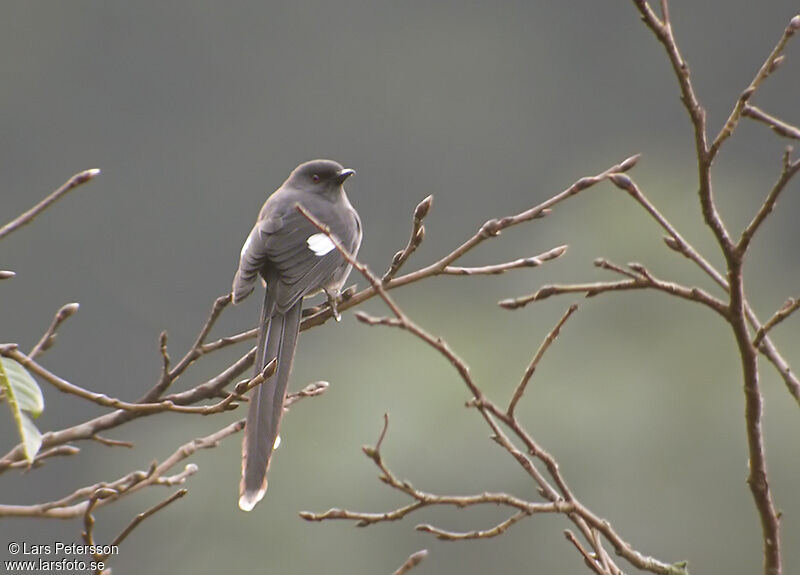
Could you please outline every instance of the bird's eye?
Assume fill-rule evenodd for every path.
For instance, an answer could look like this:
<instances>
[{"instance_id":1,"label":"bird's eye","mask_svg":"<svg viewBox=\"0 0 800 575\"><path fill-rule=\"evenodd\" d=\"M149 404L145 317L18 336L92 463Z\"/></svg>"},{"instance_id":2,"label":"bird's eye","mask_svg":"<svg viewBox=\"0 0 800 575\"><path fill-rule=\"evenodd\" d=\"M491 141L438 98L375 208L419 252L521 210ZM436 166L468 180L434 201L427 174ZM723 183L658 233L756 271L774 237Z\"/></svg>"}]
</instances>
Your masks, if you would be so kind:
<instances>
[{"instance_id":1,"label":"bird's eye","mask_svg":"<svg viewBox=\"0 0 800 575\"><path fill-rule=\"evenodd\" d=\"M319 183L320 179L319 175L317 174L313 174L311 180L315 183Z\"/></svg>"}]
</instances>

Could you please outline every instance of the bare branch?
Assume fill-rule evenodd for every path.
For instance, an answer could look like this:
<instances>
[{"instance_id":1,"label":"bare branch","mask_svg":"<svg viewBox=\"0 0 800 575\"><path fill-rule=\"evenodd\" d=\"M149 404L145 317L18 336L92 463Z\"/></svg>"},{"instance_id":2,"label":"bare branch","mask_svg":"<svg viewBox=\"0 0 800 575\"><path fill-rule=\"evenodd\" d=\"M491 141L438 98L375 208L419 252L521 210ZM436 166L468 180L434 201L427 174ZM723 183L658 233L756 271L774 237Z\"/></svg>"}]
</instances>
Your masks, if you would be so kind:
<instances>
[{"instance_id":1,"label":"bare branch","mask_svg":"<svg viewBox=\"0 0 800 575\"><path fill-rule=\"evenodd\" d=\"M637 154L628 158L621 162L594 176L581 178L565 190L538 205L517 214L485 222L475 234L439 260L423 268L391 279L382 286L388 290L442 274L446 268L487 239L495 237L507 228L548 215L552 207L606 180L613 174L627 171L633 168L641 157ZM380 294L374 284L339 304L338 311L344 311ZM319 313L305 318L301 326L302 330L324 323L333 315L328 307Z\"/></svg>"},{"instance_id":2,"label":"bare branch","mask_svg":"<svg viewBox=\"0 0 800 575\"><path fill-rule=\"evenodd\" d=\"M718 285L726 292L730 293L730 288L727 278L722 274L701 255L692 246L646 197L630 177L617 174L612 180L615 185L628 192L631 197L644 208L669 235L665 239L666 246L692 261ZM800 382L789 365L767 335L760 343L759 351L772 363L783 379L787 388L796 401L800 404ZM757 331L761 328L761 324L757 316L748 303L744 300L744 310L750 325Z\"/></svg>"},{"instance_id":3,"label":"bare branch","mask_svg":"<svg viewBox=\"0 0 800 575\"><path fill-rule=\"evenodd\" d=\"M132 472L115 481L108 483L104 482L81 488L61 499L45 503L21 506L15 505L0 505L0 517L44 517L62 519L67 519L84 516L93 497L97 500L91 504L93 508L103 506L122 497L153 485L170 486L183 483L188 477L197 471L197 465L190 464L179 474L172 476L166 475L174 466L191 456L198 450L216 447L222 440L242 430L245 422L243 418L207 436L195 439L183 445L160 464L153 463L148 470Z\"/></svg>"},{"instance_id":4,"label":"bare branch","mask_svg":"<svg viewBox=\"0 0 800 575\"><path fill-rule=\"evenodd\" d=\"M662 19L657 16L646 0L633 0L641 15L643 20L666 50L669 60L680 86L682 102L690 116L695 129L696 147L705 153L706 149L705 142L705 113L700 105L691 82L688 65L681 55L673 35L669 17L668 6L667 2L661 2Z\"/></svg>"},{"instance_id":5,"label":"bare branch","mask_svg":"<svg viewBox=\"0 0 800 575\"><path fill-rule=\"evenodd\" d=\"M26 355L16 349L0 348L0 354L14 359L35 374L54 386L58 390L92 402L102 406L133 412L144 413L156 413L164 411L173 411L181 413L207 414L235 408L231 403L232 398L220 402L212 406L200 406L180 405L168 400L155 403L132 403L90 391L64 380L43 367Z\"/></svg>"},{"instance_id":6,"label":"bare branch","mask_svg":"<svg viewBox=\"0 0 800 575\"><path fill-rule=\"evenodd\" d=\"M471 376L468 366L441 338L435 338L409 319L389 296L379 279L353 257L322 223L298 205L297 209L319 229L329 237L343 257L368 280L395 315L395 319L379 322L384 324L402 328L433 347L451 363L473 395L470 404L476 406L495 433L496 438L504 441L504 446L536 480L550 499L552 503L540 504L523 502L506 494L487 494L469 497L438 496L421 492L413 488L408 481L400 481L383 464L379 450L374 448L364 448L365 453L374 460L382 472L380 479L394 488L413 497L415 502L392 512L383 514L364 514L343 510L333 509L321 515L305 512L300 515L307 520L319 520L333 518L359 519L358 525L367 525L375 522L399 519L421 506L435 504L452 504L463 506L486 502L504 502L513 506L522 505L528 515L540 512L558 512L577 517L574 521L587 535L591 535L588 524L600 531L614 546L617 552L637 567L649 570L655 573L668 574L686 572L636 552L615 533L608 522L598 518L582 505L576 509L576 502L560 473L554 458L535 444L528 434L524 432L515 420L499 410L495 405L486 399ZM524 454L515 449L493 420L492 413L499 418L525 440L530 454L542 459L564 495L566 500L559 498ZM362 314L357 316L361 319L367 318ZM654 281L648 273L648 281Z\"/></svg>"},{"instance_id":7,"label":"bare branch","mask_svg":"<svg viewBox=\"0 0 800 575\"><path fill-rule=\"evenodd\" d=\"M433 534L440 540L446 540L453 541L491 538L504 533L507 529L529 515L525 512L519 511L507 519L499 523L490 529L466 532L454 532L438 528L428 524L421 524L416 526L416 530Z\"/></svg>"},{"instance_id":8,"label":"bare branch","mask_svg":"<svg viewBox=\"0 0 800 575\"><path fill-rule=\"evenodd\" d=\"M574 293L581 293L588 297L593 297L604 293L622 291L646 289L653 289L690 301L702 304L718 313L724 317L729 313L726 305L703 290L696 287L688 287L656 278L644 268L639 268L647 272L640 274L637 278L610 282L597 282L577 284L551 285L546 285L530 295L502 300L498 302L500 306L506 309L514 309L555 296Z\"/></svg>"},{"instance_id":9,"label":"bare branch","mask_svg":"<svg viewBox=\"0 0 800 575\"><path fill-rule=\"evenodd\" d=\"M77 455L81 450L77 447L69 445L59 445L59 446L44 450L39 450L32 464L25 460L17 461L10 465L11 468L19 468L23 469L36 468L44 465L46 459L56 456L66 456Z\"/></svg>"},{"instance_id":10,"label":"bare branch","mask_svg":"<svg viewBox=\"0 0 800 575\"><path fill-rule=\"evenodd\" d=\"M159 351L162 362L162 366L160 378L158 386L163 385L163 382L169 381L170 364L171 360L168 352L168 348L167 344L168 340L168 335L166 331L162 331L159 335Z\"/></svg>"},{"instance_id":11,"label":"bare branch","mask_svg":"<svg viewBox=\"0 0 800 575\"><path fill-rule=\"evenodd\" d=\"M55 315L51 324L38 343L34 346L28 356L34 358L51 347L55 341L56 337L56 331L63 322L79 310L79 303L70 303L61 307Z\"/></svg>"},{"instance_id":12,"label":"bare branch","mask_svg":"<svg viewBox=\"0 0 800 575\"><path fill-rule=\"evenodd\" d=\"M584 558L584 562L592 571L598 575L606 575L609 573L599 565L597 559L588 551L583 547L571 530L567 529L564 532L565 536L577 549Z\"/></svg>"},{"instance_id":13,"label":"bare branch","mask_svg":"<svg viewBox=\"0 0 800 575\"><path fill-rule=\"evenodd\" d=\"M94 493L93 493L87 504L83 517L84 530L81 534L84 541L87 545L94 545L94 540L93 533L95 522L92 512L97 503L101 498L110 496L114 494L113 490L99 489Z\"/></svg>"},{"instance_id":14,"label":"bare branch","mask_svg":"<svg viewBox=\"0 0 800 575\"><path fill-rule=\"evenodd\" d=\"M162 355L164 368L161 377L154 387L149 390L138 403L154 403L178 377L197 359L206 353L203 349L203 345L216 321L222 312L231 303L231 294L216 298L205 324L202 327L193 345L180 361L171 370L167 368L169 364L169 357L166 352L166 335L162 334L159 339L159 346Z\"/></svg>"},{"instance_id":15,"label":"bare branch","mask_svg":"<svg viewBox=\"0 0 800 575\"><path fill-rule=\"evenodd\" d=\"M713 198L710 170L718 145L712 152L707 145L706 114L698 100L691 81L689 67L681 55L672 32L668 9L668 4L665 0L661 2L663 20L658 18L646 0L633 0L645 23L649 27L666 51L679 85L681 93L681 100L688 113L693 128L696 154L698 165L698 179L699 187L698 194L704 219L707 225L711 229L723 251L731 251L733 244L719 214Z\"/></svg>"},{"instance_id":16,"label":"bare branch","mask_svg":"<svg viewBox=\"0 0 800 575\"><path fill-rule=\"evenodd\" d=\"M324 381L318 381L307 384L304 388L297 392L288 393L284 405L285 409L304 398L318 396L324 393L329 388L329 383Z\"/></svg>"},{"instance_id":17,"label":"bare branch","mask_svg":"<svg viewBox=\"0 0 800 575\"><path fill-rule=\"evenodd\" d=\"M134 446L133 442L112 439L108 438L95 434L90 438L104 445L114 447L120 447L133 448Z\"/></svg>"},{"instance_id":18,"label":"bare branch","mask_svg":"<svg viewBox=\"0 0 800 575\"><path fill-rule=\"evenodd\" d=\"M780 524L779 515L774 505L768 479L762 426L763 410L763 400L760 388L758 371L757 352L751 341L744 313L743 297L739 296L743 289L741 275L741 265L731 270L731 306L735 311L732 315L730 323L736 339L742 363L745 398L745 427L747 436L749 472L747 482L752 494L762 527L762 539L764 546L764 575L781 574L781 555Z\"/></svg>"},{"instance_id":19,"label":"bare branch","mask_svg":"<svg viewBox=\"0 0 800 575\"><path fill-rule=\"evenodd\" d=\"M174 393L164 396L163 400L182 405L190 405L202 400L218 396L224 389L228 385L236 378L246 371L252 364L255 354L255 347L249 351L226 369L213 378L186 391Z\"/></svg>"},{"instance_id":20,"label":"bare branch","mask_svg":"<svg viewBox=\"0 0 800 575\"><path fill-rule=\"evenodd\" d=\"M619 174L611 179L612 183L629 194L669 235L669 240L667 244L670 248L680 253L692 261L724 289L729 290L726 278L721 274L687 242L677 230L646 197L632 178L625 174Z\"/></svg>"},{"instance_id":21,"label":"bare branch","mask_svg":"<svg viewBox=\"0 0 800 575\"><path fill-rule=\"evenodd\" d=\"M349 511L344 509L333 508L321 513L314 513L306 511L299 512L300 517L308 521L317 522L334 519L340 519L357 521L356 526L360 527L364 527L375 523L396 521L401 519L411 512L424 506L421 501L416 501L407 505L388 512L374 513Z\"/></svg>"},{"instance_id":22,"label":"bare branch","mask_svg":"<svg viewBox=\"0 0 800 575\"><path fill-rule=\"evenodd\" d=\"M442 273L450 275L495 275L503 273L510 270L526 267L537 267L548 261L556 259L564 254L567 250L567 246L559 246L536 256L519 259L508 262L480 267L468 267L448 266L444 268Z\"/></svg>"},{"instance_id":23,"label":"bare branch","mask_svg":"<svg viewBox=\"0 0 800 575\"><path fill-rule=\"evenodd\" d=\"M742 115L763 123L770 127L776 134L786 138L800 140L800 129L785 122L775 117L768 114L759 108L750 104L745 104L742 111Z\"/></svg>"},{"instance_id":24,"label":"bare branch","mask_svg":"<svg viewBox=\"0 0 800 575\"><path fill-rule=\"evenodd\" d=\"M170 504L186 495L188 491L186 488L178 490L157 504L141 513L137 514L134 518L113 541L110 545L120 545L129 534L143 521ZM102 558L108 557L108 555L103 555Z\"/></svg>"},{"instance_id":25,"label":"bare branch","mask_svg":"<svg viewBox=\"0 0 800 575\"><path fill-rule=\"evenodd\" d=\"M37 204L24 213L5 225L0 230L0 239L19 228L31 222L43 211L68 192L77 187L93 179L100 174L100 169L90 169L78 173L69 178L65 183Z\"/></svg>"},{"instance_id":26,"label":"bare branch","mask_svg":"<svg viewBox=\"0 0 800 575\"><path fill-rule=\"evenodd\" d=\"M361 449L373 461L380 471L379 479L394 489L403 493L415 500L411 503L388 512L376 513L358 512L334 508L322 513L301 512L299 516L309 521L321 521L335 519L356 521L357 526L362 527L382 522L395 521L422 507L447 505L446 506L465 507L484 504L501 505L521 511L521 516L505 524L485 531L475 532L470 536L464 535L459 538L486 538L498 535L510 526L524 517L538 513L570 512L572 505L561 500L548 503L535 503L526 501L504 493L492 493L486 492L475 495L458 496L438 495L416 489L409 481L397 477L385 464L381 452L381 445L385 437L388 426L388 415L384 415L384 424L378 441L374 447L365 446ZM428 531L439 535L438 529L428 526L418 529L422 531Z\"/></svg>"},{"instance_id":27,"label":"bare branch","mask_svg":"<svg viewBox=\"0 0 800 575\"><path fill-rule=\"evenodd\" d=\"M394 572L393 575L403 575L418 565L427 557L428 551L424 549L411 554L408 558L399 569Z\"/></svg>"},{"instance_id":28,"label":"bare branch","mask_svg":"<svg viewBox=\"0 0 800 575\"><path fill-rule=\"evenodd\" d=\"M752 494L762 527L762 540L764 547L764 558L763 562L765 575L781 574L781 550L779 517L774 505L768 478L762 425L763 413L763 399L759 382L758 359L758 350L752 343L748 323L748 308L744 290L743 269L745 250L738 247L734 250L725 252L728 271L730 300L728 321L736 341L742 365L745 399L745 427L747 436L749 472L747 481ZM744 234L741 243L747 248Z\"/></svg>"},{"instance_id":29,"label":"bare branch","mask_svg":"<svg viewBox=\"0 0 800 575\"><path fill-rule=\"evenodd\" d=\"M240 343L253 338L257 335L257 328L255 328L250 330L229 336L223 337L214 341L203 344L199 348L203 355L207 354L226 347Z\"/></svg>"},{"instance_id":30,"label":"bare branch","mask_svg":"<svg viewBox=\"0 0 800 575\"><path fill-rule=\"evenodd\" d=\"M791 38L800 27L800 16L795 16L787 26L778 42L766 59L747 88L741 93L728 119L710 147L709 151L712 157L716 154L723 142L732 135L750 99L763 82L777 67L780 61L781 54Z\"/></svg>"},{"instance_id":31,"label":"bare branch","mask_svg":"<svg viewBox=\"0 0 800 575\"><path fill-rule=\"evenodd\" d=\"M433 196L429 195L418 204L415 209L412 221L412 230L407 244L405 248L395 254L389 268L380 280L384 283L389 282L423 241L425 233L425 229L422 222L432 206Z\"/></svg>"},{"instance_id":32,"label":"bare branch","mask_svg":"<svg viewBox=\"0 0 800 575\"><path fill-rule=\"evenodd\" d=\"M785 303L767 322L765 322L757 332L753 342L754 347L759 347L762 343L767 333L773 328L791 315L800 308L800 299L789 298Z\"/></svg>"},{"instance_id":33,"label":"bare branch","mask_svg":"<svg viewBox=\"0 0 800 575\"><path fill-rule=\"evenodd\" d=\"M386 435L388 430L389 420L389 414L384 412L384 425L377 441L374 447L371 452L365 449L366 454L374 459L375 454L380 452L381 447Z\"/></svg>"},{"instance_id":34,"label":"bare branch","mask_svg":"<svg viewBox=\"0 0 800 575\"><path fill-rule=\"evenodd\" d=\"M127 411L119 409L113 412L105 414L61 430L45 433L42 437L42 450L74 441L92 439L94 435L105 430L117 427L129 421L153 412L141 411ZM176 404L190 404L205 399L214 397L252 364L254 353L253 349L232 365L210 380L189 390L164 398ZM0 459L0 473L10 468L15 467L18 462L25 460L23 446L19 444Z\"/></svg>"},{"instance_id":35,"label":"bare branch","mask_svg":"<svg viewBox=\"0 0 800 575\"><path fill-rule=\"evenodd\" d=\"M535 371L544 354L560 333L560 330L569 318L578 308L577 304L573 304L568 309L555 326L547 335L528 366L519 384L515 389L506 411L509 417L514 417L514 411L525 390L528 383Z\"/></svg>"},{"instance_id":36,"label":"bare branch","mask_svg":"<svg viewBox=\"0 0 800 575\"><path fill-rule=\"evenodd\" d=\"M133 419L147 415L154 412L148 411L128 411L119 409L114 412L105 414L64 429L45 433L42 437L42 450L74 441L92 439L94 435L105 430L117 427ZM190 405L202 400L217 397L223 389L243 373L252 363L256 351L252 348L249 352L213 378L186 391L165 396L164 400L177 405ZM23 448L20 443L0 459L0 473L13 466L16 462L25 460ZM0 353L9 347L0 346Z\"/></svg>"},{"instance_id":37,"label":"bare branch","mask_svg":"<svg viewBox=\"0 0 800 575\"><path fill-rule=\"evenodd\" d=\"M635 280L639 280L643 274L638 272L637 270L630 271L621 266L602 258L597 258L593 261L593 265L598 268L613 272ZM633 267L630 263L628 267L633 268Z\"/></svg>"},{"instance_id":38,"label":"bare branch","mask_svg":"<svg viewBox=\"0 0 800 575\"><path fill-rule=\"evenodd\" d=\"M758 379L757 350L751 343L748 327L751 314L745 298L742 276L743 257L747 246L747 236L743 234L741 248L732 244L720 221L720 227L715 226L717 216L710 193L710 174L706 171L708 193L704 195L704 177L701 169L701 202L707 225L714 231L726 257L728 269L730 303L725 305L697 288L689 289L679 285L657 280L640 264L629 264L629 268L638 274L639 278L600 286L578 286L588 295L621 289L633 289L643 286L652 287L683 298L705 304L722 315L730 324L742 357L745 394L745 417L750 461L748 483L751 489L761 521L765 549L764 566L765 574L780 573L781 558L778 516L774 506L768 482L761 424L762 414L762 399ZM500 303L508 307L514 307L551 295L575 290L570 286L564 286L542 293ZM633 187L629 178L615 175L611 177L618 186L630 191ZM771 208L769 197L762 211L768 213ZM697 154L702 168L704 159L710 161L707 157ZM679 247L677 239L672 238L671 247ZM791 165L786 159L785 166ZM757 221L752 227L757 227Z\"/></svg>"},{"instance_id":39,"label":"bare branch","mask_svg":"<svg viewBox=\"0 0 800 575\"><path fill-rule=\"evenodd\" d=\"M497 494L487 493L471 496L447 496L431 494L415 489L409 481L397 478L383 462L379 447L363 447L365 454L371 458L382 472L378 479L411 497L416 501L386 513L363 513L333 508L322 514L302 512L300 516L307 520L346 519L358 521L358 527L380 522L397 520L421 507L432 505L456 505L461 507L485 503L503 504L514 507L528 515L545 512L566 514L598 549L599 554L603 549L592 533L592 529L599 531L614 547L616 552L636 567L661 574L685 574L685 569L664 563L635 551L613 530L608 522L599 518L575 499L562 476L554 458L535 443L514 418L502 411L485 397L473 379L467 365L442 338L432 336L408 318L386 292L380 280L350 254L327 228L301 207L297 206L298 210L330 238L343 257L370 282L394 314L395 318L374 318L358 312L356 317L367 323L401 327L432 347L449 361L474 396L467 404L477 408L494 432L494 437L529 473L540 486L540 493L549 499L549 503L530 503L504 493ZM524 442L529 454L542 460L556 483L563 497L559 495L535 467L530 459L513 445L494 420L496 416ZM634 263L632 267L643 281L659 283L643 266ZM500 533L520 519L514 518L484 532L489 536ZM385 435L388 418L386 418L380 442Z\"/></svg>"},{"instance_id":40,"label":"bare branch","mask_svg":"<svg viewBox=\"0 0 800 575\"><path fill-rule=\"evenodd\" d=\"M791 163L790 158L791 147L788 147L784 154L783 167L779 178L767 196L765 200L751 221L746 227L742 233L738 243L736 249L740 257L743 257L748 248L753 237L760 226L772 211L781 193L789 182L800 170L800 159Z\"/></svg>"}]
</instances>

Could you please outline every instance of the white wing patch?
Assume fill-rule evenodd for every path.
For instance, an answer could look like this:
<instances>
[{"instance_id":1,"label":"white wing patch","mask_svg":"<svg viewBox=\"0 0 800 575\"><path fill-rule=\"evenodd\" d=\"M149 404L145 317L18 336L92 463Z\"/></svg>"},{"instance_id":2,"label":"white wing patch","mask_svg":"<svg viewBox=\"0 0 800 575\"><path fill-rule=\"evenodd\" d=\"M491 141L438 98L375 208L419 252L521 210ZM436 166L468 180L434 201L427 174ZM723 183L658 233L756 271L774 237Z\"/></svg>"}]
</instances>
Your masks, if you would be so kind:
<instances>
[{"instance_id":1,"label":"white wing patch","mask_svg":"<svg viewBox=\"0 0 800 575\"><path fill-rule=\"evenodd\" d=\"M335 246L331 239L324 233L317 233L309 237L306 242L310 250L313 251L316 256L321 257L335 249Z\"/></svg>"},{"instance_id":2,"label":"white wing patch","mask_svg":"<svg viewBox=\"0 0 800 575\"><path fill-rule=\"evenodd\" d=\"M240 257L243 258L245 253L250 249L253 240L252 239L252 232L250 233L246 239L243 245L240 253Z\"/></svg>"}]
</instances>

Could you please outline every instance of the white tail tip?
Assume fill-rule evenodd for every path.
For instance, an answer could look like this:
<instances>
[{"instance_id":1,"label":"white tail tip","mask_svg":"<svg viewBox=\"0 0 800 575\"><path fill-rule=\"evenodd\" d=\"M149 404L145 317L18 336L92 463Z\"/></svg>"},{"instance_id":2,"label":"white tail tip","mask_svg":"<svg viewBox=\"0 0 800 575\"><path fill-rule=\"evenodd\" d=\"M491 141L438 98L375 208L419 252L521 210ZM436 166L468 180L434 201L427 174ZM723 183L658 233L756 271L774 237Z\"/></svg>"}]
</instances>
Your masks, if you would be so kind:
<instances>
[{"instance_id":1,"label":"white tail tip","mask_svg":"<svg viewBox=\"0 0 800 575\"><path fill-rule=\"evenodd\" d=\"M247 512L251 511L264 496L266 492L266 484L263 488L254 493L243 493L240 497L238 502L239 508L243 511Z\"/></svg>"}]
</instances>

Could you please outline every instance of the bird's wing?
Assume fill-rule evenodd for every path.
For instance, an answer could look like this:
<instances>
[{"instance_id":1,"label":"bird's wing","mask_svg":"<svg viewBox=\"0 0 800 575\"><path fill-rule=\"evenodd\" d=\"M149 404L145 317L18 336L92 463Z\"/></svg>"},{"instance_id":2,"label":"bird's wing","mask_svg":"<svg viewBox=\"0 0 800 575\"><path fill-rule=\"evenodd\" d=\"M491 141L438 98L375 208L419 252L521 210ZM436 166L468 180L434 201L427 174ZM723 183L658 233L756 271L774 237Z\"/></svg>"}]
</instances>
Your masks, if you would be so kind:
<instances>
[{"instance_id":1,"label":"bird's wing","mask_svg":"<svg viewBox=\"0 0 800 575\"><path fill-rule=\"evenodd\" d=\"M327 236L321 232L297 209L294 201L267 203L260 217L243 246L239 266L234 282L234 301L238 301L251 292L258 274L262 273L269 284L278 311L285 311L306 295L320 289L329 282L338 269L346 265L345 260ZM330 226L331 230L348 248L354 243L353 222L347 222L355 217L350 209L340 209L326 200L312 198L303 204L310 212ZM359 231L357 219L355 231Z\"/></svg>"}]
</instances>

